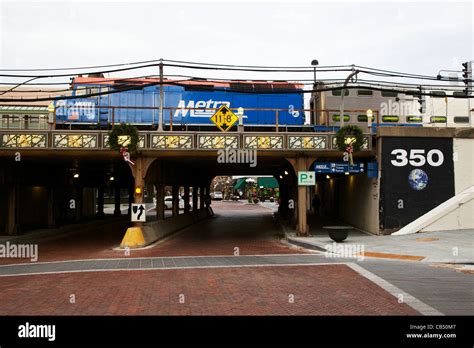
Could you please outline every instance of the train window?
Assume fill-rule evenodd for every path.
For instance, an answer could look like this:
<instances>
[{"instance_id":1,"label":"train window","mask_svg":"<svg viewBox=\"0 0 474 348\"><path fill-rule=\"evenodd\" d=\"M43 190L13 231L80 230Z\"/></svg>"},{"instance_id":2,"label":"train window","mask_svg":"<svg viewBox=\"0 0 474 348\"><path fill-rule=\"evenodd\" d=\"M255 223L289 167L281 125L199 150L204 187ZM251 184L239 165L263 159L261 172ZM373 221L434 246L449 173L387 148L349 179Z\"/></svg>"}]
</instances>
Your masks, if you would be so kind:
<instances>
[{"instance_id":1,"label":"train window","mask_svg":"<svg viewBox=\"0 0 474 348\"><path fill-rule=\"evenodd\" d=\"M368 120L368 116L363 114L359 115L357 117L358 122L367 122Z\"/></svg>"},{"instance_id":2,"label":"train window","mask_svg":"<svg viewBox=\"0 0 474 348\"><path fill-rule=\"evenodd\" d=\"M465 116L455 116L454 118L454 122L457 123L469 123L469 117Z\"/></svg>"},{"instance_id":3,"label":"train window","mask_svg":"<svg viewBox=\"0 0 474 348\"><path fill-rule=\"evenodd\" d=\"M398 94L397 92L389 91L381 91L382 98L383 97L391 97L395 98L399 95Z\"/></svg>"},{"instance_id":4,"label":"train window","mask_svg":"<svg viewBox=\"0 0 474 348\"><path fill-rule=\"evenodd\" d=\"M339 114L333 114L332 116L332 120L335 122L339 122L340 120ZM350 121L350 116L346 114L344 116L344 122L346 122Z\"/></svg>"},{"instance_id":5,"label":"train window","mask_svg":"<svg viewBox=\"0 0 474 348\"><path fill-rule=\"evenodd\" d=\"M9 123L9 115L0 115L0 128L3 129L8 129Z\"/></svg>"},{"instance_id":6,"label":"train window","mask_svg":"<svg viewBox=\"0 0 474 348\"><path fill-rule=\"evenodd\" d=\"M446 123L447 121L447 117L445 116L432 116L430 119L432 123Z\"/></svg>"},{"instance_id":7,"label":"train window","mask_svg":"<svg viewBox=\"0 0 474 348\"><path fill-rule=\"evenodd\" d=\"M436 98L441 97L445 97L446 95L447 94L443 91L431 91L432 97Z\"/></svg>"},{"instance_id":8,"label":"train window","mask_svg":"<svg viewBox=\"0 0 474 348\"><path fill-rule=\"evenodd\" d=\"M367 90L361 89L363 90L357 90L357 95L360 96L371 96L373 95L373 91L371 90Z\"/></svg>"},{"instance_id":9,"label":"train window","mask_svg":"<svg viewBox=\"0 0 474 348\"><path fill-rule=\"evenodd\" d=\"M99 88L95 87L87 89L86 89L88 93L86 94L95 94L99 93Z\"/></svg>"},{"instance_id":10,"label":"train window","mask_svg":"<svg viewBox=\"0 0 474 348\"><path fill-rule=\"evenodd\" d=\"M86 88L84 86L80 86L75 89L75 95L78 96L85 95L86 93Z\"/></svg>"},{"instance_id":11,"label":"train window","mask_svg":"<svg viewBox=\"0 0 474 348\"><path fill-rule=\"evenodd\" d=\"M399 116L391 115L385 115L383 116L382 117L382 121L385 122L394 122L394 123L399 121Z\"/></svg>"},{"instance_id":12,"label":"train window","mask_svg":"<svg viewBox=\"0 0 474 348\"><path fill-rule=\"evenodd\" d=\"M406 120L408 123L417 122L422 122L422 116L408 116L407 115Z\"/></svg>"},{"instance_id":13,"label":"train window","mask_svg":"<svg viewBox=\"0 0 474 348\"><path fill-rule=\"evenodd\" d=\"M453 92L453 96L456 97L464 97L466 96L465 92L457 91L455 92Z\"/></svg>"},{"instance_id":14,"label":"train window","mask_svg":"<svg viewBox=\"0 0 474 348\"><path fill-rule=\"evenodd\" d=\"M341 96L342 94L341 90L333 90L332 93L333 96ZM347 96L349 95L349 90L346 89L344 95Z\"/></svg>"},{"instance_id":15,"label":"train window","mask_svg":"<svg viewBox=\"0 0 474 348\"><path fill-rule=\"evenodd\" d=\"M2 115L2 119L1 128L10 129L22 129L24 124L23 116L15 115Z\"/></svg>"},{"instance_id":16,"label":"train window","mask_svg":"<svg viewBox=\"0 0 474 348\"><path fill-rule=\"evenodd\" d=\"M47 129L47 116L43 115L33 115L29 116L29 121L28 128L31 129Z\"/></svg>"},{"instance_id":17,"label":"train window","mask_svg":"<svg viewBox=\"0 0 474 348\"><path fill-rule=\"evenodd\" d=\"M185 91L212 91L214 90L214 86L210 85L193 85L189 86L186 86L184 87Z\"/></svg>"}]
</instances>

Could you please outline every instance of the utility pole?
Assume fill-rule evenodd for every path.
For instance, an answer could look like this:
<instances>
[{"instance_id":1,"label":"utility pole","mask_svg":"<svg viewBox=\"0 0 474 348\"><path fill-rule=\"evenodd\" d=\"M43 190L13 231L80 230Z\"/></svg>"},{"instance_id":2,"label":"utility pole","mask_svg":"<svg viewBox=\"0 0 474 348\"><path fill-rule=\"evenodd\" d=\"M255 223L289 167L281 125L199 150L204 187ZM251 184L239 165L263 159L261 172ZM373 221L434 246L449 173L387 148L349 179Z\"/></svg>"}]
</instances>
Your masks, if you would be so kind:
<instances>
[{"instance_id":1,"label":"utility pole","mask_svg":"<svg viewBox=\"0 0 474 348\"><path fill-rule=\"evenodd\" d=\"M163 87L164 89L163 80L163 61L164 60L160 59L159 69L160 85L160 96L159 115L158 131L163 133L163 114L164 116L163 108L164 98L164 94Z\"/></svg>"}]
</instances>

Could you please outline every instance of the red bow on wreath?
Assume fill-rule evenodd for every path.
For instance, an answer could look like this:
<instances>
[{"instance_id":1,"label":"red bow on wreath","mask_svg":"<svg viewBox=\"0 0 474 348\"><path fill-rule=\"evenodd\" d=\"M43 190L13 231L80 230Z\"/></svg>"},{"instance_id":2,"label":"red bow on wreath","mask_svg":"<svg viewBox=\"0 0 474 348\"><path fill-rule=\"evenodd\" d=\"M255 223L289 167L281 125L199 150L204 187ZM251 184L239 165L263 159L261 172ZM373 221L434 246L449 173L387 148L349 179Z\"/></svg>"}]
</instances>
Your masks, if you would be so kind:
<instances>
[{"instance_id":1,"label":"red bow on wreath","mask_svg":"<svg viewBox=\"0 0 474 348\"><path fill-rule=\"evenodd\" d=\"M124 159L124 161L131 163L133 165L135 165L135 163L130 160L130 154L127 147L121 147L120 150L120 152Z\"/></svg>"},{"instance_id":2,"label":"red bow on wreath","mask_svg":"<svg viewBox=\"0 0 474 348\"><path fill-rule=\"evenodd\" d=\"M353 148L352 144L349 144L346 148L346 152L348 153L349 157L349 161L350 165L351 165L355 164L353 162Z\"/></svg>"}]
</instances>

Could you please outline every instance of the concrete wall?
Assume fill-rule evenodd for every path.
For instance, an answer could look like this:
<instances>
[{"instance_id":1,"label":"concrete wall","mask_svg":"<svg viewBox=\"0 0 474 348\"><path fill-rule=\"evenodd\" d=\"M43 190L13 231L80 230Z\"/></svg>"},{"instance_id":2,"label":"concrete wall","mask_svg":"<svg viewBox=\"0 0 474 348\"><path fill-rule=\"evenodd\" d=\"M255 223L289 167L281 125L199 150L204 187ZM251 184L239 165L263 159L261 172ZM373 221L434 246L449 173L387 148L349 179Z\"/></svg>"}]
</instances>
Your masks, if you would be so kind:
<instances>
[{"instance_id":1,"label":"concrete wall","mask_svg":"<svg viewBox=\"0 0 474 348\"><path fill-rule=\"evenodd\" d=\"M144 246L148 245L169 235L194 224L211 216L210 210L206 208L204 209L200 209L194 212L187 213L183 214L163 220L157 221L152 222L144 224L142 229L145 242ZM122 247L125 247L127 245L122 242Z\"/></svg>"},{"instance_id":2,"label":"concrete wall","mask_svg":"<svg viewBox=\"0 0 474 348\"><path fill-rule=\"evenodd\" d=\"M365 173L332 179L328 181L323 189L322 204L323 214L333 217L362 230L375 234L379 234L379 211L378 188L378 183L377 179L367 177Z\"/></svg>"},{"instance_id":3,"label":"concrete wall","mask_svg":"<svg viewBox=\"0 0 474 348\"><path fill-rule=\"evenodd\" d=\"M421 230L423 232L444 231L453 230L470 229L474 229L474 199L472 199L466 203L459 206L458 208L443 216L439 219Z\"/></svg>"},{"instance_id":4,"label":"concrete wall","mask_svg":"<svg viewBox=\"0 0 474 348\"><path fill-rule=\"evenodd\" d=\"M455 191L456 195L473 186L474 186L474 139L470 138L453 138L455 184ZM466 229L474 229L474 198L471 194L471 199L448 213L422 229L422 232Z\"/></svg>"},{"instance_id":5,"label":"concrete wall","mask_svg":"<svg viewBox=\"0 0 474 348\"><path fill-rule=\"evenodd\" d=\"M474 185L474 139L468 138L454 138L453 141L454 165L455 179L455 193L457 194L463 191L469 187Z\"/></svg>"}]
</instances>

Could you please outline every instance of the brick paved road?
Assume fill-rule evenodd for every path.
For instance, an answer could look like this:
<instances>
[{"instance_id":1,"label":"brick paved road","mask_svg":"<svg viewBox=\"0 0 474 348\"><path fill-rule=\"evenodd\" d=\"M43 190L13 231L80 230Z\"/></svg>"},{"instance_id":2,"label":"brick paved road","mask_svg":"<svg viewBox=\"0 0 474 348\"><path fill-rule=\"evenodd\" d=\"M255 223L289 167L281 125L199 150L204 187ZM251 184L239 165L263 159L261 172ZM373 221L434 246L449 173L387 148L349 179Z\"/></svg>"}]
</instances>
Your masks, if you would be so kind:
<instances>
[{"instance_id":1,"label":"brick paved road","mask_svg":"<svg viewBox=\"0 0 474 348\"><path fill-rule=\"evenodd\" d=\"M322 265L318 266L292 266L237 268L221 268L143 271L91 272L66 274L2 277L0 284L0 315L155 315L360 315L385 315L389 314L408 315L418 314L414 309L405 304L399 304L396 298L347 266L343 265ZM69 301L71 293L75 295L76 303L72 305ZM179 303L180 294L184 295L184 303ZM294 303L289 302L293 294Z\"/></svg>"},{"instance_id":2,"label":"brick paved road","mask_svg":"<svg viewBox=\"0 0 474 348\"><path fill-rule=\"evenodd\" d=\"M264 254L283 254L303 252L298 248L286 246L280 242L281 230L273 219L271 209L258 205L248 205L236 202L213 202L212 206L216 216L189 228L171 239L152 248L144 250L132 250L132 257L223 255L233 255L235 246L239 248L240 255ZM100 229L89 232L81 233L50 241L40 242L39 247L39 261L45 261L123 257L123 252L111 250L121 243L126 227L109 230ZM0 264L28 262L30 260L15 259L0 259Z\"/></svg>"}]
</instances>

